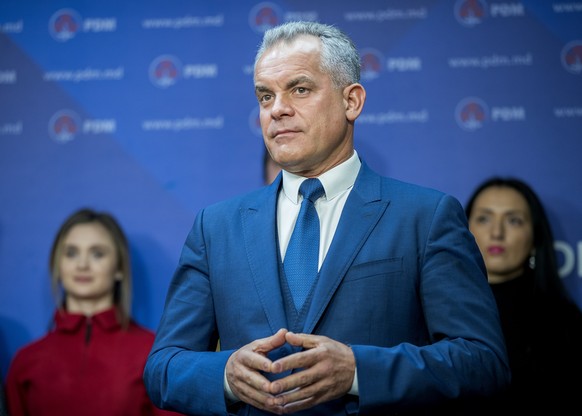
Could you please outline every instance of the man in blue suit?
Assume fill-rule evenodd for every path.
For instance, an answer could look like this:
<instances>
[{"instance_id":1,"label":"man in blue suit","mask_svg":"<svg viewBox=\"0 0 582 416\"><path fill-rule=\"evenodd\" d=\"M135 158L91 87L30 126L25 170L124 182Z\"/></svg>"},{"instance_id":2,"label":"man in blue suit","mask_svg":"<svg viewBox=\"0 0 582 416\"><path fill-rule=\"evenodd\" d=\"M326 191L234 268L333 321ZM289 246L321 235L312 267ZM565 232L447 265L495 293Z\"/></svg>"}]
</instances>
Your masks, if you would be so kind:
<instances>
[{"instance_id":1,"label":"man in blue suit","mask_svg":"<svg viewBox=\"0 0 582 416\"><path fill-rule=\"evenodd\" d=\"M353 146L354 124L363 107L367 93L359 82L360 58L351 40L335 27L312 22L292 22L267 30L255 61L254 79L264 141L271 156L283 169L272 184L246 195L212 205L199 213L190 232L168 292L165 308L144 373L148 393L158 406L191 415L254 415L273 414L338 415L437 414L462 408L476 410L479 401L506 387L510 377L498 316L479 251L467 227L464 211L456 199L440 192L378 176L360 159ZM300 185L307 178L318 178L326 193L315 201L320 233L317 278L303 303L295 305L294 283L286 269L287 249L301 205Z\"/></svg>"}]
</instances>

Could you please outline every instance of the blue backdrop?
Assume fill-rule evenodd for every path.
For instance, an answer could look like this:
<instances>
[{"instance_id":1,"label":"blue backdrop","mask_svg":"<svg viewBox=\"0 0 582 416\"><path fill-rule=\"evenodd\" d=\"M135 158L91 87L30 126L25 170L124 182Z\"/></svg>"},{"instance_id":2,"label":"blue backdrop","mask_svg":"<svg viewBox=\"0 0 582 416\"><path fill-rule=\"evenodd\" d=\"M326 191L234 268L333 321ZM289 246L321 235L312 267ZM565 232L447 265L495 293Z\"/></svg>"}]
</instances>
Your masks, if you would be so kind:
<instances>
[{"instance_id":1,"label":"blue backdrop","mask_svg":"<svg viewBox=\"0 0 582 416\"><path fill-rule=\"evenodd\" d=\"M389 1L201 1L179 0L127 2L116 0L87 1L3 0L0 4L0 369L3 377L14 351L46 332L54 307L49 286L48 251L59 225L70 212L85 205L113 212L130 238L134 272L135 320L154 330L161 314L165 293L185 238L197 211L206 205L262 185L261 159L263 150L252 80L253 57L265 28L293 19L317 20L337 25L353 37L362 54L362 81L369 95L363 114L356 123L356 146L361 156L378 172L449 192L464 204L475 184L493 174L516 175L531 183L545 203L554 229L561 273L568 288L582 306L582 164L582 1L393 0Z\"/></svg>"}]
</instances>

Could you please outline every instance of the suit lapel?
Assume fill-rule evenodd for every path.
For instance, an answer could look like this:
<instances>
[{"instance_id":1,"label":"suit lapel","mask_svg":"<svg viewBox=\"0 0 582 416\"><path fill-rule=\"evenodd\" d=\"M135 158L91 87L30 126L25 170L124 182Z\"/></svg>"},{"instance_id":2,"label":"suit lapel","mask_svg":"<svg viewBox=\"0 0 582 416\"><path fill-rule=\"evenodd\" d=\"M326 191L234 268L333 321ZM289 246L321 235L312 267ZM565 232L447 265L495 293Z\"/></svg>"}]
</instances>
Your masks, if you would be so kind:
<instances>
[{"instance_id":1,"label":"suit lapel","mask_svg":"<svg viewBox=\"0 0 582 416\"><path fill-rule=\"evenodd\" d=\"M261 191L258 197L247 199L249 205L243 205L240 212L243 234L243 246L246 252L254 283L270 327L273 334L281 328L287 327L287 323L282 296L279 274L279 257L277 240L276 219L277 191L281 180L281 174L269 187Z\"/></svg>"},{"instance_id":2,"label":"suit lapel","mask_svg":"<svg viewBox=\"0 0 582 416\"><path fill-rule=\"evenodd\" d=\"M381 178L362 163L362 167L352 190L344 207L336 232L321 269L305 324L303 333L311 333L330 301L356 256L366 241L371 232L384 213L390 201L381 199Z\"/></svg>"}]
</instances>

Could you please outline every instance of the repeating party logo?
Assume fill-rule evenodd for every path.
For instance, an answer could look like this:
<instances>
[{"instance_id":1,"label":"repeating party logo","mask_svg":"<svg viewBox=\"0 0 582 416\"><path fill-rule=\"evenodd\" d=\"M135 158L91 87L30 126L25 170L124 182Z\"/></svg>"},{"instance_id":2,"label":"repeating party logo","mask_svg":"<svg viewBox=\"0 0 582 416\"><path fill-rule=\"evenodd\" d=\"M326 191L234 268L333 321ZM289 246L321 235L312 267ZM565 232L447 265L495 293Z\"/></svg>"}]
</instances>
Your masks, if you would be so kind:
<instances>
[{"instance_id":1,"label":"repeating party logo","mask_svg":"<svg viewBox=\"0 0 582 416\"><path fill-rule=\"evenodd\" d=\"M179 79L192 80L207 78L217 78L219 70L217 63L189 63L183 64L177 57L170 55L163 55L154 59L149 66L149 76L151 83L160 88L167 88L177 83Z\"/></svg>"},{"instance_id":2,"label":"repeating party logo","mask_svg":"<svg viewBox=\"0 0 582 416\"><path fill-rule=\"evenodd\" d=\"M52 15L49 21L49 31L54 39L63 42L67 41L75 37L81 27L82 21L80 15L75 10L69 9L61 9Z\"/></svg>"},{"instance_id":3,"label":"repeating party logo","mask_svg":"<svg viewBox=\"0 0 582 416\"><path fill-rule=\"evenodd\" d=\"M152 61L150 65L149 72L150 81L156 86L162 88L166 88L175 84L180 77L182 64L176 57L169 55L162 55Z\"/></svg>"},{"instance_id":4,"label":"repeating party logo","mask_svg":"<svg viewBox=\"0 0 582 416\"><path fill-rule=\"evenodd\" d=\"M249 26L256 32L262 34L267 30L279 24L283 21L283 14L280 8L275 4L268 2L264 2L256 5L252 8L249 14Z\"/></svg>"},{"instance_id":5,"label":"repeating party logo","mask_svg":"<svg viewBox=\"0 0 582 416\"><path fill-rule=\"evenodd\" d=\"M53 139L59 143L66 143L71 141L81 134L86 137L93 136L98 136L115 134L117 130L117 120L113 118L86 118L82 119L75 111L65 109L57 112L50 118L48 128L49 134Z\"/></svg>"},{"instance_id":6,"label":"repeating party logo","mask_svg":"<svg viewBox=\"0 0 582 416\"><path fill-rule=\"evenodd\" d=\"M90 17L83 19L74 9L60 9L52 15L49 21L49 32L54 39L61 42L67 41L75 37L79 32L92 33L115 32L117 29L117 19L114 17Z\"/></svg>"},{"instance_id":7,"label":"repeating party logo","mask_svg":"<svg viewBox=\"0 0 582 416\"><path fill-rule=\"evenodd\" d=\"M582 40L577 40L567 43L562 50L561 54L561 58L562 64L567 71L573 74L578 75L582 74Z\"/></svg>"},{"instance_id":8,"label":"repeating party logo","mask_svg":"<svg viewBox=\"0 0 582 416\"><path fill-rule=\"evenodd\" d=\"M459 102L455 110L455 118L459 126L465 130L470 131L474 131L481 128L489 117L489 111L487 106L484 101L479 98L473 97L468 97Z\"/></svg>"},{"instance_id":9,"label":"repeating party logo","mask_svg":"<svg viewBox=\"0 0 582 416\"><path fill-rule=\"evenodd\" d=\"M81 122L79 116L74 111L68 110L61 110L54 114L49 121L49 135L56 141L60 143L65 143L74 139L80 130Z\"/></svg>"},{"instance_id":10,"label":"repeating party logo","mask_svg":"<svg viewBox=\"0 0 582 416\"><path fill-rule=\"evenodd\" d=\"M481 23L487 15L487 5L484 0L457 0L454 6L454 14L457 20L463 25L467 27L473 27Z\"/></svg>"},{"instance_id":11,"label":"repeating party logo","mask_svg":"<svg viewBox=\"0 0 582 416\"><path fill-rule=\"evenodd\" d=\"M362 80L372 80L378 78L382 70L383 66L384 59L381 53L376 50L372 49L363 49L360 53L361 67L361 71L360 75Z\"/></svg>"},{"instance_id":12,"label":"repeating party logo","mask_svg":"<svg viewBox=\"0 0 582 416\"><path fill-rule=\"evenodd\" d=\"M526 12L524 4L515 1L509 2L497 1L488 5L485 0L457 0L454 6L454 14L458 22L464 26L471 28L483 22L485 18L522 18L526 16Z\"/></svg>"}]
</instances>

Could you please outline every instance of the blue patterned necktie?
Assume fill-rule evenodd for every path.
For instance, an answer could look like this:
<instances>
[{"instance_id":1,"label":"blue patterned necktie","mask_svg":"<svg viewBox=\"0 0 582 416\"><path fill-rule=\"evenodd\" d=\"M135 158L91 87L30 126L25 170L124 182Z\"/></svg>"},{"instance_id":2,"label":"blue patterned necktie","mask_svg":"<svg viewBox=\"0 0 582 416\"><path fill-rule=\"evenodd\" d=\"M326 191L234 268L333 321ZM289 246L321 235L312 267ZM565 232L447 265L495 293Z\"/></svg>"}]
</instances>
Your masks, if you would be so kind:
<instances>
[{"instance_id":1,"label":"blue patterned necktie","mask_svg":"<svg viewBox=\"0 0 582 416\"><path fill-rule=\"evenodd\" d=\"M314 205L315 201L325 194L322 184L318 179L313 178L303 181L298 192L304 197L300 210L285 256L284 267L287 280L297 311L301 309L309 293L318 273L319 248L320 232L319 219Z\"/></svg>"}]
</instances>

